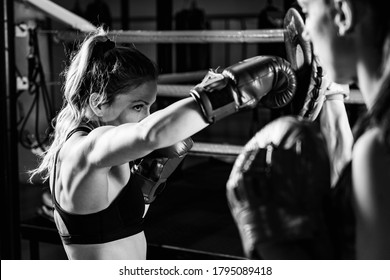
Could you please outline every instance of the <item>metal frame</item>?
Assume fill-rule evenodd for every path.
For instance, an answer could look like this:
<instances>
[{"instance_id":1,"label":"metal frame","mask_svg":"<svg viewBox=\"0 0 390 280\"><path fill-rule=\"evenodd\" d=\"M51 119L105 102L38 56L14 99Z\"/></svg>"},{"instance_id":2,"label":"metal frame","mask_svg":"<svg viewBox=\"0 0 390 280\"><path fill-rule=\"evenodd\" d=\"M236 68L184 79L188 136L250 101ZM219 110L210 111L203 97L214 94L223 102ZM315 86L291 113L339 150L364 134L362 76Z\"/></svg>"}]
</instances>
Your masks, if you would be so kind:
<instances>
[{"instance_id":1,"label":"metal frame","mask_svg":"<svg viewBox=\"0 0 390 280\"><path fill-rule=\"evenodd\" d=\"M4 0L0 8L1 21L0 28L0 35L1 39L0 50L0 65L1 69L0 92L0 122L1 170L2 174L0 178L2 223L0 240L1 248L1 259L20 259L21 253L20 227L19 188L18 165L18 144L16 114L16 86L15 71L14 48L14 18L13 0Z\"/></svg>"}]
</instances>

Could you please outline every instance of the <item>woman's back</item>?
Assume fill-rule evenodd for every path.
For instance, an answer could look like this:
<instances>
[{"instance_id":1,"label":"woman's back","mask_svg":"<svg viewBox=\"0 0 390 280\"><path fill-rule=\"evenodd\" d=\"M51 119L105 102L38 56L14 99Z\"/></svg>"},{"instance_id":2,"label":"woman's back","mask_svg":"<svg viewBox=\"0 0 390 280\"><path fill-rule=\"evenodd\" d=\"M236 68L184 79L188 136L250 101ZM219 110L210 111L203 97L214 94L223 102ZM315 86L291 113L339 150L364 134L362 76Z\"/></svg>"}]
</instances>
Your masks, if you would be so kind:
<instances>
[{"instance_id":1,"label":"woman's back","mask_svg":"<svg viewBox=\"0 0 390 280\"><path fill-rule=\"evenodd\" d=\"M78 148L85 140L86 132L78 128L64 144L57 157L55 172L56 174L51 181L52 196L55 207L55 221L69 259L145 259L146 243L143 228L143 217L145 210L142 192L138 187L130 184L130 165L126 164L109 168L98 169L89 167L83 159L83 154L78 152Z\"/></svg>"}]
</instances>

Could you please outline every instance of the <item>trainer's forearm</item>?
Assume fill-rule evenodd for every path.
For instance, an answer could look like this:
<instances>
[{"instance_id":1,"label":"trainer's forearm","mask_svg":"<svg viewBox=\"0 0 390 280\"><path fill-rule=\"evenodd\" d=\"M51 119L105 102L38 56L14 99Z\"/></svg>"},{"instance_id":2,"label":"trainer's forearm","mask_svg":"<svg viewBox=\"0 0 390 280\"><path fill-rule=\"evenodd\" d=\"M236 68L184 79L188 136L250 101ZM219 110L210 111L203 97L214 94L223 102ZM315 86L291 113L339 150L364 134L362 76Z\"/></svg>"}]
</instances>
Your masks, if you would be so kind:
<instances>
[{"instance_id":1,"label":"trainer's forearm","mask_svg":"<svg viewBox=\"0 0 390 280\"><path fill-rule=\"evenodd\" d=\"M352 132L349 123L347 114L343 100L327 100L325 101L322 109L320 118L321 128L326 140L329 152L331 163L331 172L332 186L336 183L342 170L348 161L350 161L351 157L353 138Z\"/></svg>"}]
</instances>

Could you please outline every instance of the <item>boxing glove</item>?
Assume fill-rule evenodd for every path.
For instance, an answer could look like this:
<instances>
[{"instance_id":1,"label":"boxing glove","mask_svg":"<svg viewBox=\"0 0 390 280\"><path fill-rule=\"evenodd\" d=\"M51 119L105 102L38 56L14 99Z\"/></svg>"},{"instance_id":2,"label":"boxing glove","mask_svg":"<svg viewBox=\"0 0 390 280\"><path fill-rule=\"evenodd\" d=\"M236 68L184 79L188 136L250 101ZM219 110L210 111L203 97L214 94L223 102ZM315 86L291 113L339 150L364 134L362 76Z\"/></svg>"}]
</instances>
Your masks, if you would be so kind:
<instances>
[{"instance_id":1,"label":"boxing glove","mask_svg":"<svg viewBox=\"0 0 390 280\"><path fill-rule=\"evenodd\" d=\"M288 104L292 99L294 95L296 86L296 77L288 62L279 57L271 56L258 56L245 60L224 69L221 74L211 69L202 81L189 92L199 105L207 122L212 123L236 112L248 108L254 108L260 100L267 108L280 108Z\"/></svg>"},{"instance_id":2,"label":"boxing glove","mask_svg":"<svg viewBox=\"0 0 390 280\"><path fill-rule=\"evenodd\" d=\"M167 179L174 171L182 161L192 147L193 146L193 142L191 138L186 139L168 147L156 150L141 159L138 163L133 165L131 169L131 182L141 187L143 194L146 205L152 203L160 193L164 190Z\"/></svg>"},{"instance_id":3,"label":"boxing glove","mask_svg":"<svg viewBox=\"0 0 390 280\"><path fill-rule=\"evenodd\" d=\"M227 196L228 204L239 231L245 255L249 258L280 259L305 258L316 259L329 258L332 252L329 243L323 209L324 198L330 193L329 160L325 142L319 128L312 122L289 116L280 118L270 123L255 135L245 146L242 152L237 158L227 183Z\"/></svg>"},{"instance_id":4,"label":"boxing glove","mask_svg":"<svg viewBox=\"0 0 390 280\"><path fill-rule=\"evenodd\" d=\"M296 75L297 83L296 93L291 103L291 108L292 114L300 115L312 121L317 118L323 106L325 100L338 98L343 99L349 97L349 89L348 85L339 85L334 83L327 77L326 73L320 63L318 57L313 54L312 44L308 38L303 35L305 28L304 20L299 12L294 8L290 8L286 13L284 20L284 39L286 50L286 57Z\"/></svg>"}]
</instances>

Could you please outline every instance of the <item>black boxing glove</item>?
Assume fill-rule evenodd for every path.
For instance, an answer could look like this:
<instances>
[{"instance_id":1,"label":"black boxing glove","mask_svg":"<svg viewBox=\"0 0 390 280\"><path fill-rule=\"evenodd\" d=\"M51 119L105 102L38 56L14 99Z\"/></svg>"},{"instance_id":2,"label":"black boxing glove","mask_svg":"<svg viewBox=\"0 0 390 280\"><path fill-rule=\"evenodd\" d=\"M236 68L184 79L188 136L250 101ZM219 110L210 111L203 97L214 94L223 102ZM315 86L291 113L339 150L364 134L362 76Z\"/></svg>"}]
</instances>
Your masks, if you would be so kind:
<instances>
[{"instance_id":1,"label":"black boxing glove","mask_svg":"<svg viewBox=\"0 0 390 280\"><path fill-rule=\"evenodd\" d=\"M139 163L134 165L131 169L131 177L132 183L140 186L144 196L145 203L148 204L152 203L159 194L164 190L167 179L174 171L182 161L192 147L193 145L193 141L190 137L186 139L168 147L156 150L141 159Z\"/></svg>"},{"instance_id":2,"label":"black boxing glove","mask_svg":"<svg viewBox=\"0 0 390 280\"><path fill-rule=\"evenodd\" d=\"M291 103L292 113L298 115L302 116L310 120L315 120L318 116L326 99L332 99L337 98L344 99L349 96L349 89L348 85L340 85L330 81L320 63L318 58L313 53L312 44L308 38L304 36L305 25L302 17L296 8L290 8L286 13L284 20L284 39L286 50L286 58L290 63L296 75L297 81L296 93Z\"/></svg>"},{"instance_id":3,"label":"black boxing glove","mask_svg":"<svg viewBox=\"0 0 390 280\"><path fill-rule=\"evenodd\" d=\"M208 123L212 123L236 112L248 108L254 108L260 100L267 108L280 108L288 104L292 99L294 95L296 86L296 77L288 62L280 57L270 56L256 56L228 67L220 73L210 70L201 83L194 87L190 92L201 108L205 118Z\"/></svg>"},{"instance_id":4,"label":"black boxing glove","mask_svg":"<svg viewBox=\"0 0 390 280\"><path fill-rule=\"evenodd\" d=\"M230 209L239 231L245 255L249 258L278 259L322 259L331 258L332 252L323 209L325 199L330 193L330 176L329 159L324 138L319 128L312 122L289 116L277 119L266 126L251 139L245 146L242 152L237 158L227 183L227 197Z\"/></svg>"}]
</instances>

